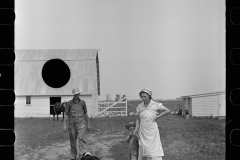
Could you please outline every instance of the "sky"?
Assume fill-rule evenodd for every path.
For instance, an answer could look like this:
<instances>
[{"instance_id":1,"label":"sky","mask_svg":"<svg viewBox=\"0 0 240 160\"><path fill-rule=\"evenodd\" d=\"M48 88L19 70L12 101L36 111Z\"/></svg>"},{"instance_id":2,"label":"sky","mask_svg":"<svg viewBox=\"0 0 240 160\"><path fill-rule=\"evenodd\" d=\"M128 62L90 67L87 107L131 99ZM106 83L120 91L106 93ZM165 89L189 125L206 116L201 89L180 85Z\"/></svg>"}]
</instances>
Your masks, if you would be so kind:
<instances>
[{"instance_id":1,"label":"sky","mask_svg":"<svg viewBox=\"0 0 240 160\"><path fill-rule=\"evenodd\" d=\"M117 94L126 95L128 99L140 99L138 94L141 89L146 88L152 90L154 99L174 99L181 96L224 91L226 82L225 55L225 0L128 0L21 0L15 1L15 11L16 15L15 26L15 49L99 49L100 85L100 93L99 100L105 100L108 93L113 100Z\"/></svg>"}]
</instances>

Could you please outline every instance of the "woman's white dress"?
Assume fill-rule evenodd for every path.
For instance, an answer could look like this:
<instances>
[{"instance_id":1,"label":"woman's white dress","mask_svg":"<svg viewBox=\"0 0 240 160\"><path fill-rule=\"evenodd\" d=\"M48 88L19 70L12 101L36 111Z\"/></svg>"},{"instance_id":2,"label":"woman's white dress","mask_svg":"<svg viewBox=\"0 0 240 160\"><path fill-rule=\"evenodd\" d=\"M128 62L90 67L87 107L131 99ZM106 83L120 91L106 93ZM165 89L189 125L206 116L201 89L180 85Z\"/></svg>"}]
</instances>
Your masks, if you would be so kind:
<instances>
[{"instance_id":1,"label":"woman's white dress","mask_svg":"<svg viewBox=\"0 0 240 160\"><path fill-rule=\"evenodd\" d=\"M143 151L142 153L143 157L148 157L152 159L159 159L157 158L158 156L160 160L164 155L161 142L160 140L160 136L157 123L154 120L155 116L159 113L157 112L162 109L162 104L160 103L155 102L152 99L147 107L147 109L144 105L144 103L139 104L137 108L137 113L139 114L140 118L140 123L139 132L138 132L140 140L139 141L139 145L142 147Z\"/></svg>"}]
</instances>

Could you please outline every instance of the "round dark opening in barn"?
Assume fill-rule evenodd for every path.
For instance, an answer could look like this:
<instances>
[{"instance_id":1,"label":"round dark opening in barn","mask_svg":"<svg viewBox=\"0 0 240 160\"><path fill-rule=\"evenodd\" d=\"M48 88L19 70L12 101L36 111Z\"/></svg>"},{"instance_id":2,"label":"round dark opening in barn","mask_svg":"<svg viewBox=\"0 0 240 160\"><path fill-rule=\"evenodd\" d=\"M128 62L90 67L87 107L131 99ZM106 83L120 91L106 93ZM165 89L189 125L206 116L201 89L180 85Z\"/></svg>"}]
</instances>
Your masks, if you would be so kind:
<instances>
[{"instance_id":1,"label":"round dark opening in barn","mask_svg":"<svg viewBox=\"0 0 240 160\"><path fill-rule=\"evenodd\" d=\"M44 65L42 69L42 77L45 83L49 86L55 88L60 88L67 84L70 78L70 70L67 64L63 61L59 59L52 59L48 61L47 61Z\"/></svg>"}]
</instances>

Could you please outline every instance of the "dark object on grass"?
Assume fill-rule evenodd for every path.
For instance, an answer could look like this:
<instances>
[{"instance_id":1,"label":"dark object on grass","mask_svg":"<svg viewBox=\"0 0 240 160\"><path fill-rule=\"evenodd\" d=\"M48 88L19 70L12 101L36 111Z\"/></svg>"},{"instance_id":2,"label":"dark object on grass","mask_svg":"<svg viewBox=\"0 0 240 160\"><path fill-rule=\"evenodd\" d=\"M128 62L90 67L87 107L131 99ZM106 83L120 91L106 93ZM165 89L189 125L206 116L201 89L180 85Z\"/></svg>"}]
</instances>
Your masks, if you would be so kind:
<instances>
[{"instance_id":1,"label":"dark object on grass","mask_svg":"<svg viewBox=\"0 0 240 160\"><path fill-rule=\"evenodd\" d=\"M90 152L86 152L84 153L83 153L80 160L100 160L97 156L93 156Z\"/></svg>"},{"instance_id":2,"label":"dark object on grass","mask_svg":"<svg viewBox=\"0 0 240 160\"><path fill-rule=\"evenodd\" d=\"M178 115L182 115L182 110L180 108L179 111L177 114Z\"/></svg>"}]
</instances>

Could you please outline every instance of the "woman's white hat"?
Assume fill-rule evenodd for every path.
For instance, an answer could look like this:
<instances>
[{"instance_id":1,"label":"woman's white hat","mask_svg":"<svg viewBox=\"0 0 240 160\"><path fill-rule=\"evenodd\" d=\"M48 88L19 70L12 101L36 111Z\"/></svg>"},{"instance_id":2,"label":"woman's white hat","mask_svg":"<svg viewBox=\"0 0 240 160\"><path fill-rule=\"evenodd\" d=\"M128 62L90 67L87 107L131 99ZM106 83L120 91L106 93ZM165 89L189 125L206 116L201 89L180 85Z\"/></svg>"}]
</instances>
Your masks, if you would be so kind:
<instances>
[{"instance_id":1,"label":"woman's white hat","mask_svg":"<svg viewBox=\"0 0 240 160\"><path fill-rule=\"evenodd\" d=\"M142 89L139 93L140 96L142 92L143 94L143 92L149 94L147 95L152 96L152 91L149 89L148 89L144 88L146 89Z\"/></svg>"},{"instance_id":2,"label":"woman's white hat","mask_svg":"<svg viewBox=\"0 0 240 160\"><path fill-rule=\"evenodd\" d=\"M73 88L72 93L73 95L80 94L81 93L78 88Z\"/></svg>"}]
</instances>

